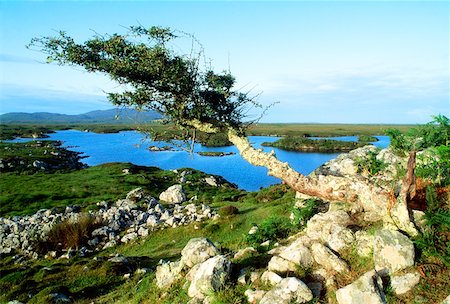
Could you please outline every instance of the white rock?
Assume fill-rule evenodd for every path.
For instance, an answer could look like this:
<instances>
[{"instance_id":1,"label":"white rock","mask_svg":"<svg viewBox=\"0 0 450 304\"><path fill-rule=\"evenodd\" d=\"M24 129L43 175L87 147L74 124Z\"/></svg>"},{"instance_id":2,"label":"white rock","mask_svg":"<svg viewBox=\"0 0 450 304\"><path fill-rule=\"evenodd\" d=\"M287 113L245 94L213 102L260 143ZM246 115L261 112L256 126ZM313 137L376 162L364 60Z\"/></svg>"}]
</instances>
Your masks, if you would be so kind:
<instances>
[{"instance_id":1,"label":"white rock","mask_svg":"<svg viewBox=\"0 0 450 304\"><path fill-rule=\"evenodd\" d=\"M266 291L262 290L253 290L249 289L245 291L244 295L246 296L249 303L254 304L258 303L263 297L265 295Z\"/></svg>"},{"instance_id":2,"label":"white rock","mask_svg":"<svg viewBox=\"0 0 450 304\"><path fill-rule=\"evenodd\" d=\"M298 265L307 268L313 265L313 258L309 249L301 244L302 243L294 242L279 253L279 256L286 260L293 262Z\"/></svg>"},{"instance_id":3,"label":"white rock","mask_svg":"<svg viewBox=\"0 0 450 304\"><path fill-rule=\"evenodd\" d=\"M382 304L386 303L384 294L382 292L382 285L381 278L378 277L375 271L370 271L362 276L358 279L352 283L336 291L336 297L339 304L359 304L363 303L372 304Z\"/></svg>"},{"instance_id":4,"label":"white rock","mask_svg":"<svg viewBox=\"0 0 450 304\"><path fill-rule=\"evenodd\" d=\"M192 281L188 290L188 296L203 299L209 294L220 289L225 284L226 280L229 276L231 263L225 256L219 255L209 259L201 264L200 265L194 275Z\"/></svg>"},{"instance_id":5,"label":"white rock","mask_svg":"<svg viewBox=\"0 0 450 304\"><path fill-rule=\"evenodd\" d=\"M179 261L175 262L170 262L164 263L158 266L156 270L156 285L160 288L167 288L169 287L179 279L181 278L181 272L183 268L181 263Z\"/></svg>"},{"instance_id":6,"label":"white rock","mask_svg":"<svg viewBox=\"0 0 450 304\"><path fill-rule=\"evenodd\" d=\"M415 272L411 272L404 275L392 275L391 278L391 286L393 290L397 295L404 294L410 291L414 286L418 284L420 280L420 276L419 273Z\"/></svg>"},{"instance_id":7,"label":"white rock","mask_svg":"<svg viewBox=\"0 0 450 304\"><path fill-rule=\"evenodd\" d=\"M384 229L376 232L374 242L374 257L375 269L378 271L387 270L390 274L414 265L414 255L415 257L414 247L412 241L406 236L397 231L393 231Z\"/></svg>"},{"instance_id":8,"label":"white rock","mask_svg":"<svg viewBox=\"0 0 450 304\"><path fill-rule=\"evenodd\" d=\"M220 253L219 251L211 241L205 238L195 238L191 239L183 249L181 253L182 256L181 259L182 264L188 266L186 267L191 267L197 264L205 261L212 257L219 255Z\"/></svg>"},{"instance_id":9,"label":"white rock","mask_svg":"<svg viewBox=\"0 0 450 304\"><path fill-rule=\"evenodd\" d=\"M366 231L360 230L355 233L356 248L357 254L363 257L369 257L373 252L374 236L368 234Z\"/></svg>"},{"instance_id":10,"label":"white rock","mask_svg":"<svg viewBox=\"0 0 450 304\"><path fill-rule=\"evenodd\" d=\"M249 247L242 249L237 252L234 256L234 259L241 259L246 257L250 257L252 254L257 253L256 249L252 247Z\"/></svg>"},{"instance_id":11,"label":"white rock","mask_svg":"<svg viewBox=\"0 0 450 304\"><path fill-rule=\"evenodd\" d=\"M278 304L301 303L305 303L313 299L313 295L311 291L304 282L298 279L293 277L289 277L282 280L271 290L267 292L261 300L259 304Z\"/></svg>"},{"instance_id":12,"label":"white rock","mask_svg":"<svg viewBox=\"0 0 450 304\"><path fill-rule=\"evenodd\" d=\"M218 187L219 185L215 177L214 176L210 176L205 178L205 182L209 185L214 187Z\"/></svg>"},{"instance_id":13,"label":"white rock","mask_svg":"<svg viewBox=\"0 0 450 304\"><path fill-rule=\"evenodd\" d=\"M282 279L283 278L276 273L268 270L264 272L261 277L261 282L264 284L271 285L273 286L278 284Z\"/></svg>"},{"instance_id":14,"label":"white rock","mask_svg":"<svg viewBox=\"0 0 450 304\"><path fill-rule=\"evenodd\" d=\"M138 236L139 235L135 232L130 233L126 234L121 238L121 242L126 243L127 243L137 238Z\"/></svg>"},{"instance_id":15,"label":"white rock","mask_svg":"<svg viewBox=\"0 0 450 304\"><path fill-rule=\"evenodd\" d=\"M311 247L312 254L316 262L326 268L326 269L335 271L339 273L346 272L349 270L347 264L337 256L329 249L323 245L319 243L314 243Z\"/></svg>"},{"instance_id":16,"label":"white rock","mask_svg":"<svg viewBox=\"0 0 450 304\"><path fill-rule=\"evenodd\" d=\"M284 259L278 256L273 256L269 262L268 265L268 270L274 272L278 274L283 275L290 272L295 272L297 269L297 265L294 263L290 261Z\"/></svg>"},{"instance_id":17,"label":"white rock","mask_svg":"<svg viewBox=\"0 0 450 304\"><path fill-rule=\"evenodd\" d=\"M177 184L179 185L174 185L170 187L165 191L160 194L159 199L168 203L177 204L179 204L185 201L186 201L186 197L183 191L182 186L182 185Z\"/></svg>"}]
</instances>

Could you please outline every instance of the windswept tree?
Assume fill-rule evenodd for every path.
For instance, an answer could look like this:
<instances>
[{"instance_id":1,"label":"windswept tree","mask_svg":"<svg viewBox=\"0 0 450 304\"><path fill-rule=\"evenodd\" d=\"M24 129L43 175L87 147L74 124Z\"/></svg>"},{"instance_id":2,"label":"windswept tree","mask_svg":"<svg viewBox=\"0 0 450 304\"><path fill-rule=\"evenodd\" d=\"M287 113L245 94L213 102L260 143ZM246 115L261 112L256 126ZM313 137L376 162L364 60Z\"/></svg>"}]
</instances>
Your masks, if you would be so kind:
<instances>
[{"instance_id":1,"label":"windswept tree","mask_svg":"<svg viewBox=\"0 0 450 304\"><path fill-rule=\"evenodd\" d=\"M42 37L33 39L29 47L35 48L47 55L47 62L62 65L80 66L89 72L99 72L105 74L118 83L124 85L124 90L118 93L108 93L108 99L116 106L134 107L139 110L153 110L161 114L176 126L184 130L196 130L208 133L226 133L229 141L237 147L242 157L253 165L267 167L269 175L279 178L298 192L333 202L347 202L360 205L365 210L380 212L380 207L387 215L387 221L401 229L416 234L415 228L409 220L405 198L400 194L397 205L400 211L391 215L392 196L387 189L360 181L351 180L341 176L304 176L276 158L275 153L266 153L253 147L245 136L245 130L249 123L246 119L246 114L249 108L257 104L248 92L244 93L235 89L236 79L228 72L217 73L205 62L202 48L191 35L172 31L168 28L154 27L147 29L141 26L133 26L126 34L98 35L83 43L78 43L64 32L60 32L56 37ZM192 42L193 47L188 55L176 53L173 42L178 39L188 37Z\"/></svg>"}]
</instances>

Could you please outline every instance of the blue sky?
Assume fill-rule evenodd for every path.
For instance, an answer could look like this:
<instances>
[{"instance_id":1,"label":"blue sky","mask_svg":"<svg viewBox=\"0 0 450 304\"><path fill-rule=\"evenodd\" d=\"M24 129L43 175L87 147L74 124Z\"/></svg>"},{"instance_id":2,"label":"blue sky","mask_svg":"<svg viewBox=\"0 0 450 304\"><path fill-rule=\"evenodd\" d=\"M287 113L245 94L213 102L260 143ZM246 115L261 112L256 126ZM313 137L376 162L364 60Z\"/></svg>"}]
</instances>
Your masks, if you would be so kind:
<instances>
[{"instance_id":1,"label":"blue sky","mask_svg":"<svg viewBox=\"0 0 450 304\"><path fill-rule=\"evenodd\" d=\"M258 100L265 105L277 102L264 118L264 122L411 123L423 123L430 120L430 115L441 113L450 117L450 36L449 1L295 1L283 2L257 1L235 2L203 1L199 2L105 1L0 1L0 113L45 111L72 114L112 107L106 100L105 92L117 89L117 85L104 76L86 73L80 69L42 64L45 59L43 54L26 49L25 45L34 37L54 35L55 30L64 30L78 40L84 41L94 34L93 30L100 33L122 33L126 26L141 24L146 26L159 25L194 34L202 44L216 71L230 68L238 81L238 86L260 95Z\"/></svg>"}]
</instances>

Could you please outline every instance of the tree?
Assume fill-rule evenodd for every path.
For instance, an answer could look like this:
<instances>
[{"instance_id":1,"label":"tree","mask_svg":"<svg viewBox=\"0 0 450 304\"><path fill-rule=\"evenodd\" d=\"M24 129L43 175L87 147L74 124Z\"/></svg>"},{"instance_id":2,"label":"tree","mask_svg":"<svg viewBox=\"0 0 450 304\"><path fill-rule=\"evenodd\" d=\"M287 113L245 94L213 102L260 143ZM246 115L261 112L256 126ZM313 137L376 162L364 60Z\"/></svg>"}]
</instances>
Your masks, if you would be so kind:
<instances>
[{"instance_id":1,"label":"tree","mask_svg":"<svg viewBox=\"0 0 450 304\"><path fill-rule=\"evenodd\" d=\"M100 72L108 75L120 84L126 85L126 89L120 93L109 93L108 98L116 106L134 107L140 110L152 110L157 111L177 126L185 130L196 130L208 133L223 132L227 134L229 141L237 147L242 157L253 165L266 167L269 174L282 180L296 191L328 201L359 203L365 209L379 211L380 206L388 215L391 197L388 191L375 185L371 185L337 176L308 177L296 172L286 163L279 161L273 153L266 153L253 147L245 136L245 130L248 125L245 114L250 107L259 105L248 94L234 90L235 78L228 72L217 73L204 62L202 48L192 36L172 31L168 28L154 27L147 29L141 26L132 26L125 35L116 34L103 36L97 34L91 39L79 45L64 32L60 32L57 37L47 37L33 38L29 47L35 47L46 54L48 63L55 62L61 65L80 66L90 72ZM183 37L191 38L193 46L190 55L176 54L171 43L176 39ZM388 220L404 230L416 233L407 215L406 202L402 201L399 205L403 213L402 218Z\"/></svg>"}]
</instances>

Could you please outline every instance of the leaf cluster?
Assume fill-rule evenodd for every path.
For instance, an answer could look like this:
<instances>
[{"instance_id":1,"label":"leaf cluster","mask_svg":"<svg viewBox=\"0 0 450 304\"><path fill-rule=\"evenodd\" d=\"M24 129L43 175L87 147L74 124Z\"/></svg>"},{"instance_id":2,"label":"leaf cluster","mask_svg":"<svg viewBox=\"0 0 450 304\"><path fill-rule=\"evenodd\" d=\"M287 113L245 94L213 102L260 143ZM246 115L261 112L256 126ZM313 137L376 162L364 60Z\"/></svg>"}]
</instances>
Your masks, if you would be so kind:
<instances>
[{"instance_id":1,"label":"leaf cluster","mask_svg":"<svg viewBox=\"0 0 450 304\"><path fill-rule=\"evenodd\" d=\"M123 91L107 93L109 100L116 106L134 107L140 110L153 110L163 115L172 122L181 127L189 127L191 122L209 123L219 128L232 127L238 129L243 126L243 120L248 107L257 104L245 93L241 93L233 89L236 79L228 72L216 73L210 68L201 68L202 64L203 52L201 46L192 36L182 33L176 33L169 28L157 27L145 28L141 26L131 26L126 34L96 35L83 43L79 43L62 31L55 37L41 37L32 39L28 47L33 47L46 54L48 63L55 62L60 65L82 66L87 72L98 72L106 74L113 80L122 85ZM174 52L175 46L174 41L181 38L190 39L192 47L189 55Z\"/></svg>"}]
</instances>

